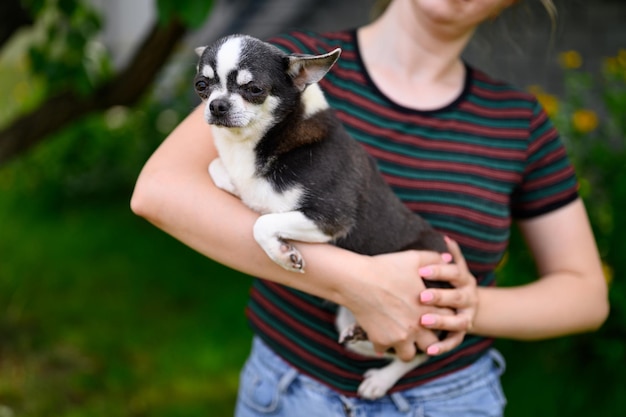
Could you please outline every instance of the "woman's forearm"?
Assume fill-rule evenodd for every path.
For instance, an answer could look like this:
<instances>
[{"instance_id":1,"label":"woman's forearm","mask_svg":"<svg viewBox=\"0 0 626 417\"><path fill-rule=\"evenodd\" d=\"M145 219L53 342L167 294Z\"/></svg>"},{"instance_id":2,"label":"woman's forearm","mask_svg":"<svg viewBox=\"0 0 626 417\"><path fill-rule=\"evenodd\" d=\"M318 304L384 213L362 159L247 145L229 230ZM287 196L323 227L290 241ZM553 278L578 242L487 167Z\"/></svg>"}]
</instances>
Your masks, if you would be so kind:
<instances>
[{"instance_id":1,"label":"woman's forearm","mask_svg":"<svg viewBox=\"0 0 626 417\"><path fill-rule=\"evenodd\" d=\"M543 216L519 222L520 229L536 261L540 278L529 284L511 288L487 288L479 290L478 316L475 321L475 331L486 335L530 340L553 337L594 330L602 324L608 315L609 307L607 295L608 291L596 245L583 202L579 199L563 207Z\"/></svg>"},{"instance_id":2,"label":"woman's forearm","mask_svg":"<svg viewBox=\"0 0 626 417\"><path fill-rule=\"evenodd\" d=\"M515 287L493 288L478 288L479 305L473 326L472 333L488 336L525 340L536 340L595 330L604 322L608 313L608 305L606 301L606 290L598 278L593 279L583 278L572 273L554 273L529 284Z\"/></svg>"}]
</instances>

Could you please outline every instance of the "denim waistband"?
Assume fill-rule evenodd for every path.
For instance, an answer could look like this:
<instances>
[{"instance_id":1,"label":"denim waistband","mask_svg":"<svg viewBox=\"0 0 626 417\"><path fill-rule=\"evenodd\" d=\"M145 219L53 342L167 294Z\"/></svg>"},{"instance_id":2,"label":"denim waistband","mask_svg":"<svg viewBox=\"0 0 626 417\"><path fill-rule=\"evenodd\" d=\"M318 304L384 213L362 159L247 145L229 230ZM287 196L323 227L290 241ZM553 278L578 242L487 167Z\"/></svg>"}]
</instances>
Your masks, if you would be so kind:
<instances>
[{"instance_id":1,"label":"denim waistband","mask_svg":"<svg viewBox=\"0 0 626 417\"><path fill-rule=\"evenodd\" d=\"M472 389L477 386L490 383L491 379L498 378L505 370L505 361L501 354L495 349L490 349L487 353L472 364L462 369L440 377L416 387L390 394L387 399L392 401L400 410L404 409L408 400L433 399L440 397L452 395L456 392ZM262 361L264 365L283 375L280 385L286 387L297 378L310 389L329 395L337 395L344 398L331 388L302 373L286 362L259 338L255 336L253 340L253 356Z\"/></svg>"}]
</instances>

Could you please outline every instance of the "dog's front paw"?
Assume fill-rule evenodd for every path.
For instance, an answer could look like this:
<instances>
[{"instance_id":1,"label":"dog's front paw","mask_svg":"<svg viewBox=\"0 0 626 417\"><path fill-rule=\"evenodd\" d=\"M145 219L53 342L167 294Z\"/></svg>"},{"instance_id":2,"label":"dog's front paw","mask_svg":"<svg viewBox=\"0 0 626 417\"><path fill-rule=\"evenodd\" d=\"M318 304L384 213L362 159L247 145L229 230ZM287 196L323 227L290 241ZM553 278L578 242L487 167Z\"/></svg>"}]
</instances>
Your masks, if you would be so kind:
<instances>
[{"instance_id":1,"label":"dog's front paw","mask_svg":"<svg viewBox=\"0 0 626 417\"><path fill-rule=\"evenodd\" d=\"M232 182L229 175L226 170L222 162L221 158L218 157L212 161L209 165L208 170L211 177L213 181L217 187L230 193L234 195L238 196L236 188Z\"/></svg>"},{"instance_id":2,"label":"dog's front paw","mask_svg":"<svg viewBox=\"0 0 626 417\"><path fill-rule=\"evenodd\" d=\"M257 242L271 259L276 263L287 270L295 272L304 273L305 262L301 254L298 250L292 243L281 237L280 229L278 226L282 224L280 221L282 214L267 214L259 217L255 223L253 231L254 237Z\"/></svg>"},{"instance_id":3,"label":"dog's front paw","mask_svg":"<svg viewBox=\"0 0 626 417\"><path fill-rule=\"evenodd\" d=\"M295 246L289 242L282 239L277 239L280 244L280 248L278 256L273 260L286 269L295 272L304 273L304 268L305 264L304 259L301 254Z\"/></svg>"}]
</instances>

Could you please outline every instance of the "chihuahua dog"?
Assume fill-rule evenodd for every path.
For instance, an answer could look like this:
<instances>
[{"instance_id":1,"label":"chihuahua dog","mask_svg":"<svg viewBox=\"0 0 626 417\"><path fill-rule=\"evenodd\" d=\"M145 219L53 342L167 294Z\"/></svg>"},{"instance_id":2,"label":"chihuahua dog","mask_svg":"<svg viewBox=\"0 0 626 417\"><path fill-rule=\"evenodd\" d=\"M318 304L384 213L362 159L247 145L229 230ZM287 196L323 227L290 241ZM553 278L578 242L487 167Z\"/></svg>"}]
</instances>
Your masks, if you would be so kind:
<instances>
[{"instance_id":1,"label":"chihuahua dog","mask_svg":"<svg viewBox=\"0 0 626 417\"><path fill-rule=\"evenodd\" d=\"M383 179L374 161L357 141L351 138L329 106L317 82L321 80L338 59L341 50L337 49L322 55L289 55L272 45L246 35L233 35L221 39L210 46L195 49L200 58L195 79L195 90L205 104L204 117L211 127L219 157L210 163L209 172L216 186L238 197L249 207L261 214L253 228L254 238L272 260L287 270L304 273L305 261L293 242L327 242L361 254L373 255L410 249L446 252L447 246L442 235L434 230L426 221L409 210L397 197ZM411 362L404 362L388 352L391 362L385 367L368 371L358 390L360 396L370 399L380 398L406 373L425 361L427 355L420 353ZM363 355L376 357L373 347L349 310L339 305L336 323L340 338L347 348ZM429 287L446 285L426 282Z\"/></svg>"}]
</instances>

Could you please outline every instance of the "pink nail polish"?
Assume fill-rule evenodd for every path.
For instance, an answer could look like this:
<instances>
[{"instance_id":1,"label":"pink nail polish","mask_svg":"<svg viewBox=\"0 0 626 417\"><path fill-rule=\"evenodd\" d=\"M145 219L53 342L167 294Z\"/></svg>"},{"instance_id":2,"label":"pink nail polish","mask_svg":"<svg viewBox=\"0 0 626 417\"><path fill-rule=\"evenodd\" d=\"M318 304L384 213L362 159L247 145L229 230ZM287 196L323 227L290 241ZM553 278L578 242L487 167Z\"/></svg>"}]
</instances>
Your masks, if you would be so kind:
<instances>
[{"instance_id":1,"label":"pink nail polish","mask_svg":"<svg viewBox=\"0 0 626 417\"><path fill-rule=\"evenodd\" d=\"M430 291L425 291L421 293L420 294L420 301L425 302L429 302L433 300L434 298L434 294Z\"/></svg>"},{"instance_id":2,"label":"pink nail polish","mask_svg":"<svg viewBox=\"0 0 626 417\"><path fill-rule=\"evenodd\" d=\"M430 267L423 267L418 270L419 275L423 277L428 277L433 275L433 269Z\"/></svg>"},{"instance_id":3,"label":"pink nail polish","mask_svg":"<svg viewBox=\"0 0 626 417\"><path fill-rule=\"evenodd\" d=\"M446 263L447 263L451 262L453 258L451 254L447 253L443 253L441 256L443 261Z\"/></svg>"},{"instance_id":4,"label":"pink nail polish","mask_svg":"<svg viewBox=\"0 0 626 417\"><path fill-rule=\"evenodd\" d=\"M428 346L426 353L429 355L437 355L440 351L440 349L436 346L430 346L429 348Z\"/></svg>"},{"instance_id":5,"label":"pink nail polish","mask_svg":"<svg viewBox=\"0 0 626 417\"><path fill-rule=\"evenodd\" d=\"M428 314L421 316L421 324L426 326L435 324L435 320L436 321L434 316L429 314Z\"/></svg>"}]
</instances>

